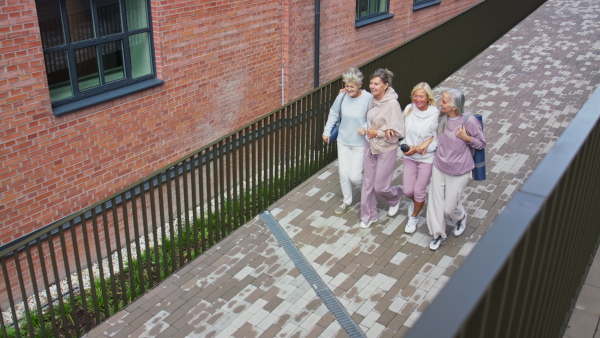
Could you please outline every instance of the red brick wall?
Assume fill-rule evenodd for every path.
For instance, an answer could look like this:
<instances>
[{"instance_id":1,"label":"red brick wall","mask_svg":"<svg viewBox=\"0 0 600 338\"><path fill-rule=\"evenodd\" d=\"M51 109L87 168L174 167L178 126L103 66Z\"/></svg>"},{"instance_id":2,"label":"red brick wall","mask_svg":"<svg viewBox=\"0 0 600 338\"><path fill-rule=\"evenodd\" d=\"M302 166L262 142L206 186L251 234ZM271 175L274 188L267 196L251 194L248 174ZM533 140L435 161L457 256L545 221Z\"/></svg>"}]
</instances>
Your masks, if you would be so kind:
<instances>
[{"instance_id":1,"label":"red brick wall","mask_svg":"<svg viewBox=\"0 0 600 338\"><path fill-rule=\"evenodd\" d=\"M129 185L145 176L281 105L282 101L281 84L285 79L285 102L297 97L313 87L314 1L288 0L187 1L151 0L157 76L164 81L163 85L58 117L52 115L34 0L16 0L0 6L0 246L69 215ZM321 4L320 82L324 83L338 76L347 68L364 62L474 5L480 0L444 0L441 5L415 12L409 0L391 0L394 18L359 28L354 27L354 3L336 0Z\"/></svg>"},{"instance_id":2,"label":"red brick wall","mask_svg":"<svg viewBox=\"0 0 600 338\"><path fill-rule=\"evenodd\" d=\"M319 83L323 84L340 75L349 67L362 64L459 14L483 1L481 0L442 0L441 4L414 11L412 10L413 0L390 0L390 12L395 17L358 28L355 27L355 6L347 1L321 1L320 62ZM313 88L314 77L313 73L314 53L314 1L290 0L291 6L297 9L290 20L291 31L299 33L290 35L290 53L289 58L291 65L290 78L286 82L290 84L288 99L295 98ZM396 79L401 80L401 74L396 74ZM365 82L362 88L368 88ZM364 74L367 79L369 74Z\"/></svg>"},{"instance_id":3,"label":"red brick wall","mask_svg":"<svg viewBox=\"0 0 600 338\"><path fill-rule=\"evenodd\" d=\"M0 244L4 244L36 229L66 216L127 186L163 166L239 127L281 104L280 76L281 34L281 13L277 1L177 1L177 5L164 1L152 1L152 8L158 77L165 81L164 85L58 117L52 116L34 1L23 0L21 4L1 7L0 60L3 71L0 77Z\"/></svg>"}]
</instances>

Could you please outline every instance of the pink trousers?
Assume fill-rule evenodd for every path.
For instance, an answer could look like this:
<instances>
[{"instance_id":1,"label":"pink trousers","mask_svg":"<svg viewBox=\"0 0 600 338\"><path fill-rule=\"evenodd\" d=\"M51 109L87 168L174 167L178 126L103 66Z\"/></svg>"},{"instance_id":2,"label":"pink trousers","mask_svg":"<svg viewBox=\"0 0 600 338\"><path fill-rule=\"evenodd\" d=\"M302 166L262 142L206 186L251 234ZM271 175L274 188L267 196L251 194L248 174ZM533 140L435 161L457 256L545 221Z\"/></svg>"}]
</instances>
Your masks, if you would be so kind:
<instances>
[{"instance_id":1,"label":"pink trousers","mask_svg":"<svg viewBox=\"0 0 600 338\"><path fill-rule=\"evenodd\" d=\"M405 157L403 167L403 190L405 195L409 197L414 197L415 202L424 202L426 195L426 189L431 177L433 165L433 163L426 163L412 160Z\"/></svg>"},{"instance_id":2,"label":"pink trousers","mask_svg":"<svg viewBox=\"0 0 600 338\"><path fill-rule=\"evenodd\" d=\"M399 186L391 186L397 155L396 149L380 154L375 155L371 153L370 144L366 142L364 161L364 174L361 198L361 220L367 224L371 221L376 220L378 216L377 204L378 198L384 201L386 205L393 206L399 202L403 192Z\"/></svg>"}]
</instances>

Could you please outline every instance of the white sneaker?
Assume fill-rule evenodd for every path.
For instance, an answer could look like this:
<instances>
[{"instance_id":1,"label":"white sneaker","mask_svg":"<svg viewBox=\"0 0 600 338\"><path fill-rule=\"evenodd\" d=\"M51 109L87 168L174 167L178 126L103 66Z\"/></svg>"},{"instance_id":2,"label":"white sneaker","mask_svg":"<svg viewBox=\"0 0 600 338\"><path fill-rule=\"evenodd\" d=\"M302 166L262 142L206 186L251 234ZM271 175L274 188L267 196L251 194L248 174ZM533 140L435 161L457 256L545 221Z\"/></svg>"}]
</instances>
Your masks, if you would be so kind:
<instances>
[{"instance_id":1,"label":"white sneaker","mask_svg":"<svg viewBox=\"0 0 600 338\"><path fill-rule=\"evenodd\" d=\"M429 246L430 248L430 250L435 251L438 249L444 240L441 236L437 236L439 237L432 239Z\"/></svg>"},{"instance_id":2,"label":"white sneaker","mask_svg":"<svg viewBox=\"0 0 600 338\"><path fill-rule=\"evenodd\" d=\"M360 227L363 228L368 228L376 221L374 220L370 221L369 220L368 224L365 224L362 220L360 223Z\"/></svg>"},{"instance_id":3,"label":"white sneaker","mask_svg":"<svg viewBox=\"0 0 600 338\"><path fill-rule=\"evenodd\" d=\"M465 207L461 205L461 209L463 210L464 214L465 215L463 219L457 222L454 228L453 232L454 236L458 237L459 236L464 232L466 228L467 218L467 214L464 208Z\"/></svg>"},{"instance_id":4,"label":"white sneaker","mask_svg":"<svg viewBox=\"0 0 600 338\"><path fill-rule=\"evenodd\" d=\"M410 218L414 212L414 202L412 201L409 202L408 211L408 217Z\"/></svg>"},{"instance_id":5,"label":"white sneaker","mask_svg":"<svg viewBox=\"0 0 600 338\"><path fill-rule=\"evenodd\" d=\"M335 209L335 213L339 215L344 213L350 209L350 205L343 203L343 204L339 206L339 207Z\"/></svg>"},{"instance_id":6,"label":"white sneaker","mask_svg":"<svg viewBox=\"0 0 600 338\"><path fill-rule=\"evenodd\" d=\"M388 216L392 217L396 215L399 209L400 204L401 200L401 198L395 206L390 206L388 212Z\"/></svg>"},{"instance_id":7,"label":"white sneaker","mask_svg":"<svg viewBox=\"0 0 600 338\"><path fill-rule=\"evenodd\" d=\"M418 217L409 217L409 219L405 227L405 233L411 234L415 232L417 227L418 221Z\"/></svg>"}]
</instances>

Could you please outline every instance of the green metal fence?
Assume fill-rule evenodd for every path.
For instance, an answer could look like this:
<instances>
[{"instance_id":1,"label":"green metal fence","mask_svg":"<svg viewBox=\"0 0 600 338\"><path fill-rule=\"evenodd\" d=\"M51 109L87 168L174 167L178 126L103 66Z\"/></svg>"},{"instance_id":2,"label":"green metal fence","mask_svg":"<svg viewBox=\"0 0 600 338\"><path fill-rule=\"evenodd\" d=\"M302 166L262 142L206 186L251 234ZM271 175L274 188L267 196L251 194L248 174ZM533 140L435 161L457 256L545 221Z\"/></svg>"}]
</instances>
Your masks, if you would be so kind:
<instances>
[{"instance_id":1,"label":"green metal fence","mask_svg":"<svg viewBox=\"0 0 600 338\"><path fill-rule=\"evenodd\" d=\"M0 332L4 336L79 336L131 302L239 227L335 159L335 146L322 143L321 136L329 109L342 85L341 79L337 78L290 103L145 178L137 183L64 219L21 239L0 248L0 310L7 315L0 323ZM394 86L404 107L409 101L408 94L413 85L424 80L435 86L487 47L542 4L543 0L488 0L432 30L359 67L367 78L376 68L388 68L396 74Z\"/></svg>"}]
</instances>

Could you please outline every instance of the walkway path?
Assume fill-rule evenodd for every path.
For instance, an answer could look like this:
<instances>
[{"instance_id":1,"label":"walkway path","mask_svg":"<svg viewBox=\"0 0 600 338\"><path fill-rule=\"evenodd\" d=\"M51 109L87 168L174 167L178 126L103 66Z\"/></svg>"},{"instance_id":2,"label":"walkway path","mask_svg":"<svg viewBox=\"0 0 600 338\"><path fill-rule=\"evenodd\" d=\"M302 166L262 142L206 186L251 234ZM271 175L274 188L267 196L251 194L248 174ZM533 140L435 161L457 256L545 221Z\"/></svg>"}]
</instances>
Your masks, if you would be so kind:
<instances>
[{"instance_id":1,"label":"walkway path","mask_svg":"<svg viewBox=\"0 0 600 338\"><path fill-rule=\"evenodd\" d=\"M473 111L483 114L487 139L488 181L469 183L465 203L469 214L467 231L460 237L451 236L435 253L428 249L430 238L423 218L417 232L411 235L403 233L407 203L403 202L398 217L386 217L387 207L381 205L380 221L370 229L358 228L359 204L339 218L333 211L342 202L336 162L327 167L270 207L271 212L317 273L368 337L400 337L411 327L471 251L513 194L520 186L551 147L600 81L600 3L596 0L550 0L532 15L436 88L436 96L446 87L460 87L467 93L468 107ZM345 337L346 333L293 263L260 218L256 217L232 235L89 333L88 337L124 336L140 337ZM401 183L402 166L399 160L394 182ZM594 312L598 319L598 305L594 304Z\"/></svg>"}]
</instances>

